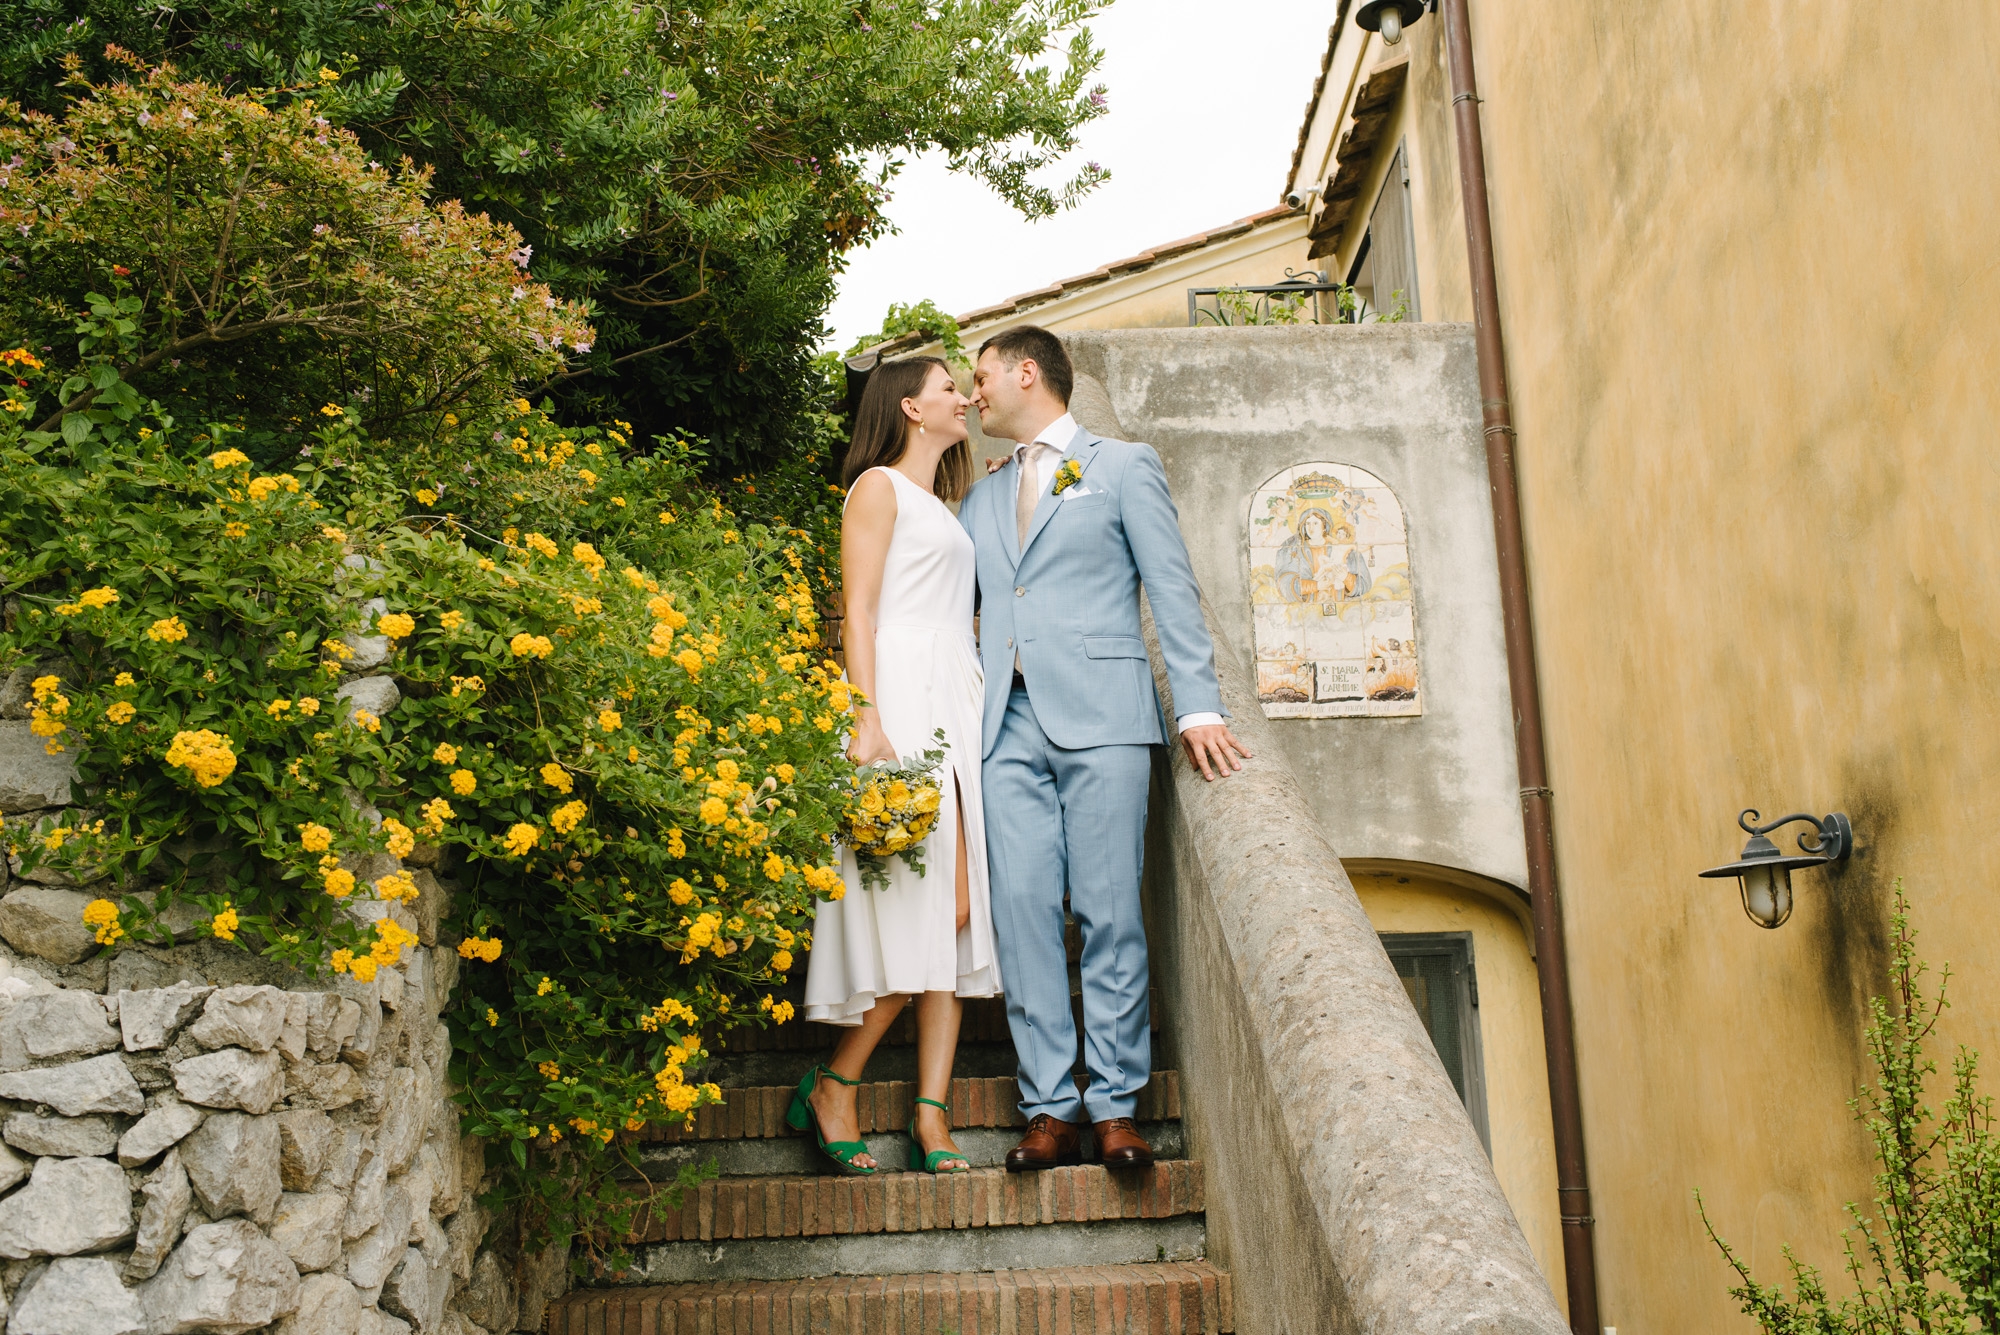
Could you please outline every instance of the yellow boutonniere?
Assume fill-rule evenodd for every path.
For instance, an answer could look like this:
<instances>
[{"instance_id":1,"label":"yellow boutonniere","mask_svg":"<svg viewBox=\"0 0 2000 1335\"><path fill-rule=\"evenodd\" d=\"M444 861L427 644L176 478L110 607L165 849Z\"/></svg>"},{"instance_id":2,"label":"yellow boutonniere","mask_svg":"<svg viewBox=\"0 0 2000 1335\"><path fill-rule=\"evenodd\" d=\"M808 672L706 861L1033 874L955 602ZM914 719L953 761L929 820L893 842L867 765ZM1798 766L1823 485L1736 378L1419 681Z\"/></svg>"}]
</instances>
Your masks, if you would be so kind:
<instances>
[{"instance_id":1,"label":"yellow boutonniere","mask_svg":"<svg viewBox=\"0 0 2000 1335\"><path fill-rule=\"evenodd\" d=\"M1081 482L1082 468L1077 460L1071 459L1064 462L1056 472L1051 494L1059 495L1069 487Z\"/></svg>"}]
</instances>

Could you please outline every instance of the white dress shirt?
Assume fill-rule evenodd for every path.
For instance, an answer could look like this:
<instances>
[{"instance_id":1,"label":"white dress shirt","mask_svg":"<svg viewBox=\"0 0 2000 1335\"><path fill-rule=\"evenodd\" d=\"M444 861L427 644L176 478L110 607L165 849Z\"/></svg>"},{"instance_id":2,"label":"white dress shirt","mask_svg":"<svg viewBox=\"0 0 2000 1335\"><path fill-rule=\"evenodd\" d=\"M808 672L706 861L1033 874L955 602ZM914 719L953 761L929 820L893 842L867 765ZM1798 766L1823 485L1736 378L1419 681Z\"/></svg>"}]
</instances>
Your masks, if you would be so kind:
<instances>
[{"instance_id":1,"label":"white dress shirt","mask_svg":"<svg viewBox=\"0 0 2000 1335\"><path fill-rule=\"evenodd\" d=\"M1036 461L1038 491L1044 491L1052 485L1055 473L1078 431L1079 426L1072 414L1064 413L1045 427L1032 442L1018 443L1014 456L1017 467L1025 466L1024 457L1029 444L1049 445ZM1224 722L1223 715L1212 712L1196 712L1178 716L1178 730L1184 732L1193 727L1217 725Z\"/></svg>"}]
</instances>

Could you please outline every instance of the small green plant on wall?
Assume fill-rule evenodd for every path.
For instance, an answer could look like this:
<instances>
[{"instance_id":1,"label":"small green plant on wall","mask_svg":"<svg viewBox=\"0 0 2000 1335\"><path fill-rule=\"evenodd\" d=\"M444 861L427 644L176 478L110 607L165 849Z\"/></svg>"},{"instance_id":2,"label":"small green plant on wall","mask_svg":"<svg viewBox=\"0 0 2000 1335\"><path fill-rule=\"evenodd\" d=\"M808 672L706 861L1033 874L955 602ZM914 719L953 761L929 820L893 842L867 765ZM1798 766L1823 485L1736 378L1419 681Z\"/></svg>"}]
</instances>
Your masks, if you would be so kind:
<instances>
[{"instance_id":1,"label":"small green plant on wall","mask_svg":"<svg viewBox=\"0 0 2000 1335\"><path fill-rule=\"evenodd\" d=\"M1741 1282L1729 1290L1745 1312L1773 1335L1876 1335L1910 1330L1949 1335L2000 1329L2000 1142L1995 1139L1993 1099L1978 1092L1978 1052L1961 1046L1953 1060L1949 1092L1940 1113L1928 1105L1928 1087L1939 1066L1925 1051L1946 1008L1947 968L1940 973L1934 992L1924 990L1928 965L1918 958L1905 895L1899 880L1893 906L1892 996L1872 998L1866 1036L1877 1079L1849 1103L1873 1139L1877 1166L1872 1215L1854 1202L1847 1206L1854 1225L1843 1232L1846 1271L1856 1287L1852 1296L1834 1297L1820 1272L1784 1248L1793 1291L1755 1279L1746 1260L1718 1235L1698 1192L1704 1226Z\"/></svg>"}]
</instances>

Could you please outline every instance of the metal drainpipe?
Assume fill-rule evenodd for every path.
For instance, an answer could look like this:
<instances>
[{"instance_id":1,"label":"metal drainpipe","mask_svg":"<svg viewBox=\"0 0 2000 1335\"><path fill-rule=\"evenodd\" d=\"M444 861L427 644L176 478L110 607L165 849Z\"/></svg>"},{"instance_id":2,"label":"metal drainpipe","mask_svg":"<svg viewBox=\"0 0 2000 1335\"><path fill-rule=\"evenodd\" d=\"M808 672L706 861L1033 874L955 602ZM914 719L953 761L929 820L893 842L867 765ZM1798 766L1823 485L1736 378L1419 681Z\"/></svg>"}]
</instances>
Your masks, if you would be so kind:
<instances>
[{"instance_id":1,"label":"metal drainpipe","mask_svg":"<svg viewBox=\"0 0 2000 1335\"><path fill-rule=\"evenodd\" d=\"M1600 1335L1592 1218L1579 1096L1570 986L1560 904L1537 668L1515 468L1515 441L1497 291L1479 106L1466 0L1442 0L1476 325L1477 356L1512 706L1555 1144L1569 1320L1575 1335Z\"/></svg>"}]
</instances>

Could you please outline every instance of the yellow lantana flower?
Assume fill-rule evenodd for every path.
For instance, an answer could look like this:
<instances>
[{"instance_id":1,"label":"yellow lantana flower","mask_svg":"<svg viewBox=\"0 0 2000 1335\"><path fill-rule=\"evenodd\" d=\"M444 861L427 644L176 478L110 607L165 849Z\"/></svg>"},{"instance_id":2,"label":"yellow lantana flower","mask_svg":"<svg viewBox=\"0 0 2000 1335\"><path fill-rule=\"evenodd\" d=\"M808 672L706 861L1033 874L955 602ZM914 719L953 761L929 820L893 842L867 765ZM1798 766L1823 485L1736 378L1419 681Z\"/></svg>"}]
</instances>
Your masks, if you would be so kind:
<instances>
[{"instance_id":1,"label":"yellow lantana flower","mask_svg":"<svg viewBox=\"0 0 2000 1335\"><path fill-rule=\"evenodd\" d=\"M458 769L451 774L449 782L454 793L462 797L471 796L477 787L477 778L472 771L465 769Z\"/></svg>"},{"instance_id":2,"label":"yellow lantana flower","mask_svg":"<svg viewBox=\"0 0 2000 1335\"><path fill-rule=\"evenodd\" d=\"M539 773L544 784L565 795L569 794L573 788L573 780L562 766L554 761L541 766Z\"/></svg>"}]
</instances>

